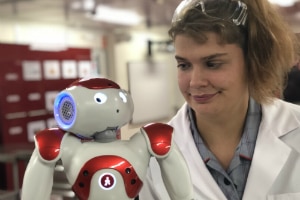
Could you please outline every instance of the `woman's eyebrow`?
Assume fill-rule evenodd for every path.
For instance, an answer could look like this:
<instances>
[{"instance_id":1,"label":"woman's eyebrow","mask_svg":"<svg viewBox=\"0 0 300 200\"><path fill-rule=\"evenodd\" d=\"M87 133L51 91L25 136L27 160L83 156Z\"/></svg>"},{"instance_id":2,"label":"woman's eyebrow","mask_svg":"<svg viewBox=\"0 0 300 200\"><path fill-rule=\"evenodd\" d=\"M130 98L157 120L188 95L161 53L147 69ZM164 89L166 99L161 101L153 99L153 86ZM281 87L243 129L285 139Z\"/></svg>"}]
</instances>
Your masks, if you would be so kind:
<instances>
[{"instance_id":1,"label":"woman's eyebrow","mask_svg":"<svg viewBox=\"0 0 300 200\"><path fill-rule=\"evenodd\" d=\"M186 60L186 59L177 55L175 55L175 59L178 60Z\"/></svg>"},{"instance_id":2,"label":"woman's eyebrow","mask_svg":"<svg viewBox=\"0 0 300 200\"><path fill-rule=\"evenodd\" d=\"M208 60L213 59L227 55L229 54L227 53L217 53L212 55L211 55L201 58L201 60Z\"/></svg>"},{"instance_id":3,"label":"woman's eyebrow","mask_svg":"<svg viewBox=\"0 0 300 200\"><path fill-rule=\"evenodd\" d=\"M208 60L220 57L227 55L229 54L227 53L218 53L214 54L207 56L201 58L201 60ZM187 60L187 59L177 55L175 55L175 59L177 60L181 60L183 61Z\"/></svg>"}]
</instances>

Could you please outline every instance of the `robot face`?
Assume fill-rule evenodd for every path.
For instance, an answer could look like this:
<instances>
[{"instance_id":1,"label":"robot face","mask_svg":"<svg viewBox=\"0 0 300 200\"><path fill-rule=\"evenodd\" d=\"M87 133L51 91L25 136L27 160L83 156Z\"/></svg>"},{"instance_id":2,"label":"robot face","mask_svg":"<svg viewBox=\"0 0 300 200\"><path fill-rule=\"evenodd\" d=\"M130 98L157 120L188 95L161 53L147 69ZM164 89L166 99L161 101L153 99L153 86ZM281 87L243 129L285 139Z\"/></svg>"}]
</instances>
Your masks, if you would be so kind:
<instances>
[{"instance_id":1,"label":"robot face","mask_svg":"<svg viewBox=\"0 0 300 200\"><path fill-rule=\"evenodd\" d=\"M109 97L105 94L103 93L96 93L94 97L95 102L99 104L103 104L106 103L106 102L108 98ZM120 91L119 94L119 96L124 103L127 103L128 100L126 96L126 93Z\"/></svg>"},{"instance_id":2,"label":"robot face","mask_svg":"<svg viewBox=\"0 0 300 200\"><path fill-rule=\"evenodd\" d=\"M133 103L132 99L128 93L112 84L109 84L109 87L94 87L87 88L81 85L73 85L60 93L55 100L54 107L54 115L59 127L66 131L72 132L85 137L90 137L97 133L110 129L117 129L130 121L133 113ZM93 84L96 82L93 79Z\"/></svg>"}]
</instances>

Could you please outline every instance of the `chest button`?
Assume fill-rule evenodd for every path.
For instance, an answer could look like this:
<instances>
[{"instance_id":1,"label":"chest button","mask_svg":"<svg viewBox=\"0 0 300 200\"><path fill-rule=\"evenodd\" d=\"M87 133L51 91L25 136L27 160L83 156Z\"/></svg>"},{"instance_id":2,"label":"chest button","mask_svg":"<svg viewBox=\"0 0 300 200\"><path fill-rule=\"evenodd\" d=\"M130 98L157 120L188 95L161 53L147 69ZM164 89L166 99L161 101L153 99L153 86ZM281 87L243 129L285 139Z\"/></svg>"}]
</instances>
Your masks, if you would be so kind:
<instances>
[{"instance_id":1,"label":"chest button","mask_svg":"<svg viewBox=\"0 0 300 200\"><path fill-rule=\"evenodd\" d=\"M226 178L224 178L224 184L228 186L229 184L230 186L230 181Z\"/></svg>"}]
</instances>

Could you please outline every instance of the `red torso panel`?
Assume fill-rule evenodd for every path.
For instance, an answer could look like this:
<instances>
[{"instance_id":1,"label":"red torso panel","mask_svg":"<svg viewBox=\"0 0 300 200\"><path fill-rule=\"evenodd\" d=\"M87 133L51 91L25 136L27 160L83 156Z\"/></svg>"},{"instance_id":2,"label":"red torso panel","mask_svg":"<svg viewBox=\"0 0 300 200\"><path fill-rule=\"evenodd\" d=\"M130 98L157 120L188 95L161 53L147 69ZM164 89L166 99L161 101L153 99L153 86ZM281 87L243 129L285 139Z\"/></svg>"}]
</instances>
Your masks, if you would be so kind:
<instances>
[{"instance_id":1,"label":"red torso panel","mask_svg":"<svg viewBox=\"0 0 300 200\"><path fill-rule=\"evenodd\" d=\"M86 200L89 196L91 179L96 172L102 169L113 169L119 172L122 176L124 184L125 189L127 193L128 197L132 198L136 197L141 189L143 184L133 167L127 160L118 156L108 155L104 155L102 156L95 157L86 162L85 164L81 169L77 178L72 188L73 190L81 200ZM100 183L100 187L104 190L109 189L114 186L115 179L112 174L104 174L99 178L101 179Z\"/></svg>"}]
</instances>

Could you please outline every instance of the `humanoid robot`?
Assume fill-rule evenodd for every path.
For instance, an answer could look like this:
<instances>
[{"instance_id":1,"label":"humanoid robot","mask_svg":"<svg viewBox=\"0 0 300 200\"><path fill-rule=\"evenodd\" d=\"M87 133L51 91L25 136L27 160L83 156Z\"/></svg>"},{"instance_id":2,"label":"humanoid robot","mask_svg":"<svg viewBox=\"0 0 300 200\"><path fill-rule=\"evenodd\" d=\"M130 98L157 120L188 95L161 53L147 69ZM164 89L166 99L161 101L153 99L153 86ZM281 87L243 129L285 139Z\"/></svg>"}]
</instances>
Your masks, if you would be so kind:
<instances>
[{"instance_id":1,"label":"humanoid robot","mask_svg":"<svg viewBox=\"0 0 300 200\"><path fill-rule=\"evenodd\" d=\"M143 184L150 158L154 157L158 160L166 187L172 200L192 200L192 185L188 169L183 158L172 139L173 128L165 124L159 123L152 123L143 127L127 141L118 139L121 127L130 121L133 113L133 101L129 94L113 81L103 78L91 78L76 81L57 95L54 104L54 117L59 127L40 131L35 136L35 148L25 172L22 189L22 200L49 200L52 188L54 171L57 161L61 160L67 178L76 196L81 200L127 200L136 198Z\"/></svg>"}]
</instances>

